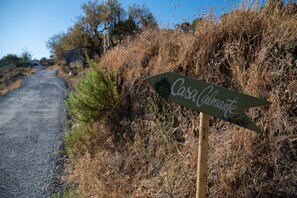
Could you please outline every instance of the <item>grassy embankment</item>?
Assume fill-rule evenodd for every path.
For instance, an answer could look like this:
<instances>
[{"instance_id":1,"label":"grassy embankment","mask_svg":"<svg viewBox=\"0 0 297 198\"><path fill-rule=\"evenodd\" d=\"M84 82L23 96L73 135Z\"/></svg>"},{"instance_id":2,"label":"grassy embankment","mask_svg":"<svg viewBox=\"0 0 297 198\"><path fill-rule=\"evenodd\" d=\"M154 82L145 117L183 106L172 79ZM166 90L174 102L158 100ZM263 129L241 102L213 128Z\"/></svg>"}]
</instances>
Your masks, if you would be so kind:
<instances>
[{"instance_id":1,"label":"grassy embankment","mask_svg":"<svg viewBox=\"0 0 297 198\"><path fill-rule=\"evenodd\" d=\"M34 68L20 67L16 67L13 65L7 65L9 66L0 67L0 96L4 95L9 92L19 88L22 84L22 80L18 78L20 78L20 76L26 75L30 75L36 72L38 70Z\"/></svg>"},{"instance_id":2,"label":"grassy embankment","mask_svg":"<svg viewBox=\"0 0 297 198\"><path fill-rule=\"evenodd\" d=\"M105 54L80 82L68 105L70 111L75 118L70 131L66 136L66 145L70 161L68 181L76 185L79 192L85 197L195 197L197 151L198 113L160 99L148 86L144 78L164 72L172 71L234 90L271 101L272 105L253 108L246 110L247 114L263 131L259 134L215 118L211 119L208 168L208 197L297 197L297 191L297 33L297 6L291 3L285 7L278 5L274 7L267 5L262 10L239 10L229 13L217 21L210 17L203 20L199 23L194 33L183 33L178 31L156 30L147 30L133 40L125 43ZM101 97L96 97L96 92L109 97L110 103ZM108 104L104 110L102 104ZM108 71L107 75L103 70Z\"/></svg>"}]
</instances>

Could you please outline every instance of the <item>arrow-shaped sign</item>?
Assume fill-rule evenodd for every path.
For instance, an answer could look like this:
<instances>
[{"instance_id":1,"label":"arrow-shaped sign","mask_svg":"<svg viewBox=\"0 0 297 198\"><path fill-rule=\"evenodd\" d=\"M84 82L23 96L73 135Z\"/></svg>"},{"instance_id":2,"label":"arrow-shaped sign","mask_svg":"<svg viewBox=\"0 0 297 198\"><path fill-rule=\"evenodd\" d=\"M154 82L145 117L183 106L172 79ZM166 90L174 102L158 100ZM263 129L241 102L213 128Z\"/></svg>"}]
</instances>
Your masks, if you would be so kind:
<instances>
[{"instance_id":1,"label":"arrow-shaped sign","mask_svg":"<svg viewBox=\"0 0 297 198\"><path fill-rule=\"evenodd\" d=\"M203 112L246 128L259 132L261 131L253 122L242 110L246 108L270 104L270 102L234 91L226 88L220 87L201 81L170 72L147 78L146 80L157 93L162 97L166 99L199 112Z\"/></svg>"}]
</instances>

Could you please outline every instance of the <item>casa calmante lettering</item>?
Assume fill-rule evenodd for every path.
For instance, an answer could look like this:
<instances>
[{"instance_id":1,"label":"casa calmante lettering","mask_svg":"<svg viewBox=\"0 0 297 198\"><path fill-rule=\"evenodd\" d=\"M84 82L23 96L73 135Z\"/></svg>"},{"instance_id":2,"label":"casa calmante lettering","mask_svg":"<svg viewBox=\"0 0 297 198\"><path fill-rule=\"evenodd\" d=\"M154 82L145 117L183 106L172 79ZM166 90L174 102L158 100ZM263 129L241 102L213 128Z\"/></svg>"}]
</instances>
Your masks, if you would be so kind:
<instances>
[{"instance_id":1,"label":"casa calmante lettering","mask_svg":"<svg viewBox=\"0 0 297 198\"><path fill-rule=\"evenodd\" d=\"M268 101L258 98L237 92L231 90L223 87L219 87L202 81L187 77L175 73L170 72L147 78L146 80L155 91L162 97L166 99L199 112L203 112L213 116L230 122L249 129L258 132L262 131L255 124L242 110L246 108L271 104Z\"/></svg>"}]
</instances>

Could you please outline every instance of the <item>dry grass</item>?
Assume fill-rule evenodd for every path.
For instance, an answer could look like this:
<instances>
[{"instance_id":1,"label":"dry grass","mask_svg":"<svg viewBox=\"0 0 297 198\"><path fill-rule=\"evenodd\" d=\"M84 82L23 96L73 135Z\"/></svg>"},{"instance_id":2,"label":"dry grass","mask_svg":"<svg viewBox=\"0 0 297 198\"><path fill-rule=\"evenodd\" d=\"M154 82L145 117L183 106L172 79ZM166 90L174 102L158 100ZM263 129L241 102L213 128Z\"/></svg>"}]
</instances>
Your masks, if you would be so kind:
<instances>
[{"instance_id":1,"label":"dry grass","mask_svg":"<svg viewBox=\"0 0 297 198\"><path fill-rule=\"evenodd\" d=\"M35 68L25 68L20 71L21 75L28 76L33 74L39 70Z\"/></svg>"},{"instance_id":2,"label":"dry grass","mask_svg":"<svg viewBox=\"0 0 297 198\"><path fill-rule=\"evenodd\" d=\"M74 90L74 85L81 79L84 74L86 70L80 69L82 70L75 75L72 75L68 72L64 71L63 66L62 67L58 65L56 65L48 67L49 70L57 70L57 75L67 83L68 89L73 90Z\"/></svg>"},{"instance_id":3,"label":"dry grass","mask_svg":"<svg viewBox=\"0 0 297 198\"><path fill-rule=\"evenodd\" d=\"M9 92L19 88L22 84L22 80L18 79L21 77L19 76L26 76L31 75L37 71L37 69L35 68L17 68L13 65L8 65L10 66L1 67L0 70L0 96L4 95Z\"/></svg>"},{"instance_id":4,"label":"dry grass","mask_svg":"<svg viewBox=\"0 0 297 198\"><path fill-rule=\"evenodd\" d=\"M197 150L198 114L190 110L162 100L149 89L143 78L168 71L176 72L271 101L270 107L258 107L246 111L263 132L258 135L246 129L212 118L210 140L208 179L208 197L297 197L297 102L296 86L297 76L297 28L296 13L291 7L282 8L278 5L273 10L269 4L263 9L256 11L238 10L227 15L217 22L208 17L194 33L187 33L163 30L148 30L132 40L110 51L99 61L98 66L118 74L118 88L122 96L122 100L107 118L104 123L92 128L84 144L84 152L72 159L69 181L77 184L84 197L194 197L195 193Z\"/></svg>"},{"instance_id":5,"label":"dry grass","mask_svg":"<svg viewBox=\"0 0 297 198\"><path fill-rule=\"evenodd\" d=\"M22 84L22 80L19 79L15 81L10 83L5 87L1 89L0 90L0 96L2 96L14 90L19 88Z\"/></svg>"},{"instance_id":6,"label":"dry grass","mask_svg":"<svg viewBox=\"0 0 297 198\"><path fill-rule=\"evenodd\" d=\"M48 65L47 70L58 70L60 68L56 63L55 65L49 66Z\"/></svg>"}]
</instances>

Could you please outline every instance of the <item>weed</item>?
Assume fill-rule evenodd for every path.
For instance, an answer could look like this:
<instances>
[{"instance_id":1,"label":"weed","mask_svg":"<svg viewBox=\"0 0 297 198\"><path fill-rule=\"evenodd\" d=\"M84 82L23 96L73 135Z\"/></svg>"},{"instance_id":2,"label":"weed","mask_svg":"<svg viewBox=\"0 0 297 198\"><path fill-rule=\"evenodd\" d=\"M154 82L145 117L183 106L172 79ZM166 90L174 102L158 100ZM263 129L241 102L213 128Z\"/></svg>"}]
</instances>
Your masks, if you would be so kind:
<instances>
[{"instance_id":1,"label":"weed","mask_svg":"<svg viewBox=\"0 0 297 198\"><path fill-rule=\"evenodd\" d=\"M271 2L259 10L241 9L225 15L217 21L213 17L206 18L196 26L196 31L187 33L164 30L148 30L139 35L135 40L130 40L105 54L99 61L96 67L100 70L105 69L111 73L117 73L117 85L123 98L116 107L112 116L119 118L103 124L98 122L92 139L98 146L88 150L75 160L75 166L69 177L69 181L78 182L78 188L87 198L96 195L103 197L193 197L195 192L198 132L198 114L188 109L167 102L152 94L145 81L146 77L169 71L173 71L179 73L271 101L271 107L259 107L247 110L247 114L263 129L261 135L212 117L209 137L208 184L208 197L296 197L297 168L296 163L297 96L295 92L296 72L297 27L296 18L296 5L291 8ZM110 141L111 134L120 134L118 140ZM108 131L107 135L99 137L103 131Z\"/></svg>"},{"instance_id":2,"label":"weed","mask_svg":"<svg viewBox=\"0 0 297 198\"><path fill-rule=\"evenodd\" d=\"M70 131L66 132L64 137L65 141L65 145L67 152L68 155L74 155L75 153L75 147L77 143L79 146L78 142L81 142L83 136L82 136L83 134L81 133L83 133L81 129L77 130L78 129L71 129Z\"/></svg>"},{"instance_id":3,"label":"weed","mask_svg":"<svg viewBox=\"0 0 297 198\"><path fill-rule=\"evenodd\" d=\"M75 87L76 92L71 91L69 94L69 99L65 103L68 110L71 115L76 119L82 122L86 123L90 123L98 121L106 114L106 112L110 111L117 102L119 100L119 96L117 92L116 86L112 79L111 75L108 72L101 69L96 69L93 61L88 58L88 62L91 67L91 69L85 73L85 74Z\"/></svg>"},{"instance_id":4,"label":"weed","mask_svg":"<svg viewBox=\"0 0 297 198\"><path fill-rule=\"evenodd\" d=\"M52 198L80 198L83 196L75 191L67 191L62 193L59 192L54 194Z\"/></svg>"}]
</instances>

